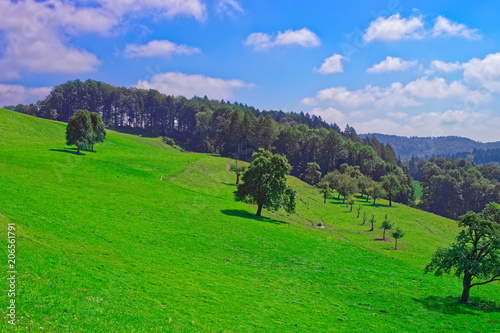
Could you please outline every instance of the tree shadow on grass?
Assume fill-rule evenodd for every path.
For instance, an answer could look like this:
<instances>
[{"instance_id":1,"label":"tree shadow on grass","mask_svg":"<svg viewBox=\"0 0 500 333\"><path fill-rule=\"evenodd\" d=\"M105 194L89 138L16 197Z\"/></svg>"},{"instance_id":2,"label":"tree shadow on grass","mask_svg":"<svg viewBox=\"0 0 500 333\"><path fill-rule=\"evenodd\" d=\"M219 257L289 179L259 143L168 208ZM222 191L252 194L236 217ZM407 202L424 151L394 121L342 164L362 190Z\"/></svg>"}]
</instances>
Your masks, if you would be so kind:
<instances>
[{"instance_id":1,"label":"tree shadow on grass","mask_svg":"<svg viewBox=\"0 0 500 333\"><path fill-rule=\"evenodd\" d=\"M230 183L222 182L220 183L226 185L231 186L235 186L233 187L239 186L234 183Z\"/></svg>"},{"instance_id":2,"label":"tree shadow on grass","mask_svg":"<svg viewBox=\"0 0 500 333\"><path fill-rule=\"evenodd\" d=\"M422 299L413 298L413 300L423 305L427 309L431 311L440 312L444 314L451 315L463 314L475 316L481 315L483 313L500 312L500 306L493 301L485 301L478 298L471 298L471 304L461 304L458 297L450 296L429 296L429 297Z\"/></svg>"},{"instance_id":3,"label":"tree shadow on grass","mask_svg":"<svg viewBox=\"0 0 500 333\"><path fill-rule=\"evenodd\" d=\"M78 153L76 148L67 148L63 149L49 149L49 151L62 152L71 154L76 155L80 155L85 156L86 154L82 152Z\"/></svg>"},{"instance_id":4,"label":"tree shadow on grass","mask_svg":"<svg viewBox=\"0 0 500 333\"><path fill-rule=\"evenodd\" d=\"M221 213L225 214L225 215L238 217L256 220L259 221L277 224L287 224L287 222L280 221L266 217L257 217L256 215L246 211L242 210L221 210Z\"/></svg>"}]
</instances>

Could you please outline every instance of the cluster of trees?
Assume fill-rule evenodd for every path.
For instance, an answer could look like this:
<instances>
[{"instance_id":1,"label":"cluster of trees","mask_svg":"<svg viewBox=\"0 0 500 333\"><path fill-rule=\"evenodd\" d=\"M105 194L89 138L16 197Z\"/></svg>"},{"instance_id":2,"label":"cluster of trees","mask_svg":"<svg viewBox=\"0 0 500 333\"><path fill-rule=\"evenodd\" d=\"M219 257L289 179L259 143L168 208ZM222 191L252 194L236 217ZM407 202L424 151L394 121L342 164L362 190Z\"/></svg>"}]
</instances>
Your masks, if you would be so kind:
<instances>
[{"instance_id":1,"label":"cluster of trees","mask_svg":"<svg viewBox=\"0 0 500 333\"><path fill-rule=\"evenodd\" d=\"M427 161L423 160L419 161L416 165L410 161L408 168L421 183L423 190L422 200L420 207L433 213L453 219L457 219L469 211L480 212L491 202L500 202L500 168L492 165L488 165L478 166L463 159L457 160L440 158L431 158Z\"/></svg>"},{"instance_id":2,"label":"cluster of trees","mask_svg":"<svg viewBox=\"0 0 500 333\"><path fill-rule=\"evenodd\" d=\"M411 178L406 169L402 169L394 166L390 172L384 176L380 177L380 181L375 181L370 177L362 173L359 166L353 166L346 163L340 165L339 169L327 173L323 178L319 179L320 174L317 163L309 163L306 174L305 180L311 184L317 184L323 194L325 203L329 195L333 189L337 190L339 199L342 194L344 204L347 201L351 206L351 211L354 200L353 195L359 192L366 197L366 202L371 197L375 206L377 198L387 198L391 207L394 200L405 204L412 204L414 201L414 189Z\"/></svg>"}]
</instances>

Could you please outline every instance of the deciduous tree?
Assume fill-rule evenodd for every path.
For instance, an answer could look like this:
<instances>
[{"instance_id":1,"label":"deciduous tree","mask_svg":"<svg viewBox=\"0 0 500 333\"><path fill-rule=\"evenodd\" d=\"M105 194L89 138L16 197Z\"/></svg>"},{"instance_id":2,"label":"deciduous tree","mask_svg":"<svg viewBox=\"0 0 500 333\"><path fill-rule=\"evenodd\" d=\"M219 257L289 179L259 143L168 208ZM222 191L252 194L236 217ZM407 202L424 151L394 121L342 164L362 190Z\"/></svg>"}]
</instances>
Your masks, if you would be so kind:
<instances>
[{"instance_id":1,"label":"deciduous tree","mask_svg":"<svg viewBox=\"0 0 500 333\"><path fill-rule=\"evenodd\" d=\"M290 187L286 185L286 176L292 169L285 156L279 155L274 155L270 152L264 149L260 149L252 155L253 159L247 170L242 177L243 183L239 185L235 193L236 199L258 205L258 209L256 215L261 217L261 211L264 206L269 209L278 209L282 207L289 213L293 213L295 209L295 191Z\"/></svg>"},{"instance_id":2,"label":"deciduous tree","mask_svg":"<svg viewBox=\"0 0 500 333\"><path fill-rule=\"evenodd\" d=\"M475 213L470 211L463 216L458 223L459 227L463 228L460 232L455 241L449 248L439 248L434 254L431 261L425 268L425 272L435 272L435 275L440 276L444 273L449 274L453 271L456 277L462 277L463 289L461 299L461 303L469 303L470 291L471 287L485 284L500 280L500 206L495 203L489 203L481 213Z\"/></svg>"}]
</instances>

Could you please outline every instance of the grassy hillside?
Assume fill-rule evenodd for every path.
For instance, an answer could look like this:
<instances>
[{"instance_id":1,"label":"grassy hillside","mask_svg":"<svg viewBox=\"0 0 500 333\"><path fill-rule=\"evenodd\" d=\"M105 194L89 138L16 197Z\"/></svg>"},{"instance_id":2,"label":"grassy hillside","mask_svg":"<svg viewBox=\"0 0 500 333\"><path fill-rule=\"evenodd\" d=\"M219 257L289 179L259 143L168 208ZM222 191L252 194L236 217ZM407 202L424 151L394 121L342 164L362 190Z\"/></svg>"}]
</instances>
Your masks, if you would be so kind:
<instances>
[{"instance_id":1,"label":"grassy hillside","mask_svg":"<svg viewBox=\"0 0 500 333\"><path fill-rule=\"evenodd\" d=\"M491 285L472 289L471 300L477 305L465 306L456 303L461 290L460 280L421 274L436 247L449 245L457 231L455 222L397 204L390 208L383 199L377 207L357 197L368 217L374 212L378 221L374 232L335 198L325 204L317 190L292 177L288 180L298 192L297 214L263 212L264 218L254 218L256 207L234 201L235 177L227 171L229 159L178 151L154 139L109 132L107 141L95 147L96 152L77 155L64 145L65 124L39 119L0 109L0 234L5 235L8 221L16 224L17 242L17 331L50 332L228 332L421 331L463 331L486 332L500 331L500 285ZM383 234L379 228L385 214L408 233L398 244L399 251L392 250L394 243L377 240ZM6 316L7 292L0 295L0 331L10 331ZM0 237L3 272L7 272L7 237ZM309 226L322 221L330 227L321 229ZM7 281L2 279L1 290L8 290Z\"/></svg>"}]
</instances>

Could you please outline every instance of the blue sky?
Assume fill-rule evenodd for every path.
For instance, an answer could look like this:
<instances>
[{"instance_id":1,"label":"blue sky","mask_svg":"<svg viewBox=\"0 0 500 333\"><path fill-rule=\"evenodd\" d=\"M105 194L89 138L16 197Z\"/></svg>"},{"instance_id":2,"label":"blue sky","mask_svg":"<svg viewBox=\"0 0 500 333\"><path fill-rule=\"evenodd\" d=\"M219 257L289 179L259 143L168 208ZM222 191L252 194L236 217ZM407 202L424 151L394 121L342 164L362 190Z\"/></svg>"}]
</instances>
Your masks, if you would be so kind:
<instances>
[{"instance_id":1,"label":"blue sky","mask_svg":"<svg viewBox=\"0 0 500 333\"><path fill-rule=\"evenodd\" d=\"M74 79L95 79L119 86L157 89L163 93L191 97L195 95L240 102L260 108L313 113L342 127L349 123L360 133L375 132L412 136L460 135L483 141L500 141L500 30L498 26L499 3L495 1L413 1L409 0L359 1L161 0L80 0L14 1L0 0L0 105L34 102L44 97L53 86Z\"/></svg>"}]
</instances>

